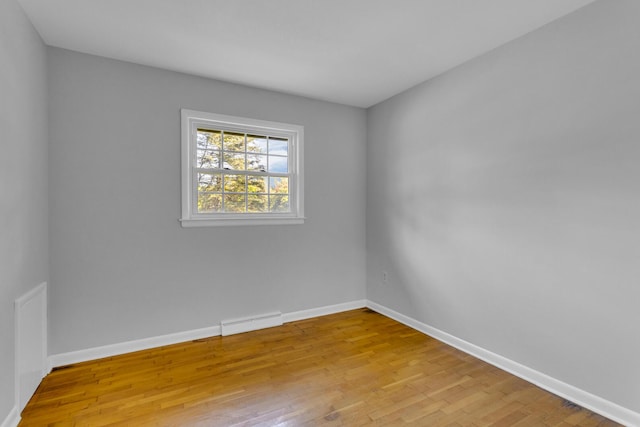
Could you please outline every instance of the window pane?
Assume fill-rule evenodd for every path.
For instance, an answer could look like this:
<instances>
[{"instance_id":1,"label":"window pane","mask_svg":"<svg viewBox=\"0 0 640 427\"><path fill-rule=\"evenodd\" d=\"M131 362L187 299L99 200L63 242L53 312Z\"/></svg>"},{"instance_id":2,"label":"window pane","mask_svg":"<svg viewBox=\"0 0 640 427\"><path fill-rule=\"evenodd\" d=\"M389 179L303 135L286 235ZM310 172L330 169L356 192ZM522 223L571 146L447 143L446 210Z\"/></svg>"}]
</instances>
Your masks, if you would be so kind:
<instances>
[{"instance_id":1,"label":"window pane","mask_svg":"<svg viewBox=\"0 0 640 427\"><path fill-rule=\"evenodd\" d=\"M265 136L251 135L247 135L247 152L263 153L266 154L267 152L267 137Z\"/></svg>"},{"instance_id":2,"label":"window pane","mask_svg":"<svg viewBox=\"0 0 640 427\"><path fill-rule=\"evenodd\" d=\"M228 151L245 152L245 139L244 134L239 133L227 132L225 130L224 135L224 147L223 145L224 150Z\"/></svg>"},{"instance_id":3,"label":"window pane","mask_svg":"<svg viewBox=\"0 0 640 427\"><path fill-rule=\"evenodd\" d=\"M288 155L288 140L280 138L269 138L269 154L281 155L286 156Z\"/></svg>"},{"instance_id":4,"label":"window pane","mask_svg":"<svg viewBox=\"0 0 640 427\"><path fill-rule=\"evenodd\" d=\"M224 208L225 212L245 212L246 208L246 196L242 194L224 194L224 204L225 202Z\"/></svg>"},{"instance_id":5,"label":"window pane","mask_svg":"<svg viewBox=\"0 0 640 427\"><path fill-rule=\"evenodd\" d=\"M202 129L197 129L197 149L218 149L222 148L221 132L217 131Z\"/></svg>"},{"instance_id":6,"label":"window pane","mask_svg":"<svg viewBox=\"0 0 640 427\"><path fill-rule=\"evenodd\" d=\"M279 173L288 173L288 157L273 156L269 156L269 171Z\"/></svg>"},{"instance_id":7,"label":"window pane","mask_svg":"<svg viewBox=\"0 0 640 427\"><path fill-rule=\"evenodd\" d=\"M247 189L248 193L262 193L267 194L267 177L261 176L256 176L248 175L247 178Z\"/></svg>"},{"instance_id":8,"label":"window pane","mask_svg":"<svg viewBox=\"0 0 640 427\"><path fill-rule=\"evenodd\" d=\"M245 170L245 157L244 153L235 153L223 152L223 167L234 170Z\"/></svg>"},{"instance_id":9,"label":"window pane","mask_svg":"<svg viewBox=\"0 0 640 427\"><path fill-rule=\"evenodd\" d=\"M198 192L221 192L222 188L222 178L221 174L213 174L197 173Z\"/></svg>"},{"instance_id":10,"label":"window pane","mask_svg":"<svg viewBox=\"0 0 640 427\"><path fill-rule=\"evenodd\" d=\"M270 177L269 180L270 194L288 194L288 177Z\"/></svg>"},{"instance_id":11,"label":"window pane","mask_svg":"<svg viewBox=\"0 0 640 427\"><path fill-rule=\"evenodd\" d=\"M267 167L267 156L259 154L247 153L247 161L246 170L255 170L266 171Z\"/></svg>"},{"instance_id":12,"label":"window pane","mask_svg":"<svg viewBox=\"0 0 640 427\"><path fill-rule=\"evenodd\" d=\"M268 210L268 195L249 195L248 198L248 207L247 205L248 212L254 213L267 212Z\"/></svg>"},{"instance_id":13,"label":"window pane","mask_svg":"<svg viewBox=\"0 0 640 427\"><path fill-rule=\"evenodd\" d=\"M197 150L196 167L201 168L220 168L220 150Z\"/></svg>"},{"instance_id":14,"label":"window pane","mask_svg":"<svg viewBox=\"0 0 640 427\"><path fill-rule=\"evenodd\" d=\"M224 175L224 192L232 192L245 193L245 176L241 175Z\"/></svg>"},{"instance_id":15,"label":"window pane","mask_svg":"<svg viewBox=\"0 0 640 427\"><path fill-rule=\"evenodd\" d=\"M270 212L290 212L289 205L289 199L288 195L269 195L270 205Z\"/></svg>"},{"instance_id":16,"label":"window pane","mask_svg":"<svg viewBox=\"0 0 640 427\"><path fill-rule=\"evenodd\" d=\"M200 192L199 190L198 194L197 207L197 213L216 213L221 211L222 203L222 195L218 193Z\"/></svg>"}]
</instances>

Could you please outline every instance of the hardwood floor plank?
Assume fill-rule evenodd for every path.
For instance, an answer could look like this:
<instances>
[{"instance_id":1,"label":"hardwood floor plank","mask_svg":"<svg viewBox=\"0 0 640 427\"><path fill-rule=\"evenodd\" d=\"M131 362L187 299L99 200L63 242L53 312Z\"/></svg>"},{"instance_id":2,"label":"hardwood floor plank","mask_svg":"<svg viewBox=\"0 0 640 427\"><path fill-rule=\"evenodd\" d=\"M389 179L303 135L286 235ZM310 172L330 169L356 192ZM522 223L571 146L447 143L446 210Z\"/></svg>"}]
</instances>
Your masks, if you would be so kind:
<instances>
[{"instance_id":1,"label":"hardwood floor plank","mask_svg":"<svg viewBox=\"0 0 640 427\"><path fill-rule=\"evenodd\" d=\"M279 327L224 337L214 337L72 365L55 370L45 378L22 414L21 427L42 426L302 426L330 425L355 427L373 425L464 426L613 426L617 424L585 409L566 404L561 398L368 309L362 309L285 324Z\"/></svg>"}]
</instances>

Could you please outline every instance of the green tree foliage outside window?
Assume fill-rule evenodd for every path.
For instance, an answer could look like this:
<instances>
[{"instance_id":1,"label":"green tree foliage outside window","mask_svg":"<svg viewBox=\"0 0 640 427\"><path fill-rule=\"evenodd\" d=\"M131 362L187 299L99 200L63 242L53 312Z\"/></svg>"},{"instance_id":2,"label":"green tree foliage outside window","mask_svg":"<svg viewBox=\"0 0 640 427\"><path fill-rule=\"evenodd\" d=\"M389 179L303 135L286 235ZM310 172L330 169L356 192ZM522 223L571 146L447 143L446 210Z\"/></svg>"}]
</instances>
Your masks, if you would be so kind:
<instances>
[{"instance_id":1,"label":"green tree foliage outside window","mask_svg":"<svg viewBox=\"0 0 640 427\"><path fill-rule=\"evenodd\" d=\"M196 167L198 196L197 201L197 212L202 214L211 213L266 213L289 212L288 140L264 135L255 135L218 130L198 129L197 134Z\"/></svg>"}]
</instances>

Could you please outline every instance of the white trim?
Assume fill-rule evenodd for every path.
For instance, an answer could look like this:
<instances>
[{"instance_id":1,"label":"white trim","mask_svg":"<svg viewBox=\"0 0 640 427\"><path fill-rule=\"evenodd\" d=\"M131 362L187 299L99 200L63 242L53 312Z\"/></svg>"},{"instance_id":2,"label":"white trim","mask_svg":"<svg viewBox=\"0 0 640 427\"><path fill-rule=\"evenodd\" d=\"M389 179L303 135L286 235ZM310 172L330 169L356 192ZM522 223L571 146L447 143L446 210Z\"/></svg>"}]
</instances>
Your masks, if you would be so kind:
<instances>
[{"instance_id":1,"label":"white trim","mask_svg":"<svg viewBox=\"0 0 640 427\"><path fill-rule=\"evenodd\" d=\"M49 356L49 368L58 367L137 351L199 339L222 335L220 326L213 326L205 328L137 340L113 344ZM300 320L366 307L366 299L356 301L282 314L284 323Z\"/></svg>"},{"instance_id":2,"label":"white trim","mask_svg":"<svg viewBox=\"0 0 640 427\"><path fill-rule=\"evenodd\" d=\"M293 312L283 314L283 319L284 323L307 319L347 311L367 307L367 300L357 300L351 302L343 303L327 306Z\"/></svg>"},{"instance_id":3,"label":"white trim","mask_svg":"<svg viewBox=\"0 0 640 427\"><path fill-rule=\"evenodd\" d=\"M29 373L38 373L30 368L40 368L39 378L40 382L48 373L48 356L47 358L48 344L47 340L48 334L47 314L48 300L48 290L47 283L43 282L16 299L14 303L15 360L14 365L14 392L15 402L18 412L22 411L26 405L29 399L23 402L21 400L21 396L24 391L32 395L35 391L37 386L31 390L27 390L28 384L23 384L23 375L26 372L21 372L21 362L25 357L21 352L25 343L23 339L26 332L23 323L25 321L23 308L40 297L38 314L40 323L38 340L41 353L37 362L37 366L29 366ZM32 342L27 339L27 343ZM32 360L29 356L28 360Z\"/></svg>"},{"instance_id":4,"label":"white trim","mask_svg":"<svg viewBox=\"0 0 640 427\"><path fill-rule=\"evenodd\" d=\"M257 218L253 219L249 218L239 218L201 219L197 218L187 219L179 219L181 225L185 228L218 226L251 225L293 225L304 224L305 218L301 217L297 218L289 217L280 218L274 217L266 217L264 218Z\"/></svg>"},{"instance_id":5,"label":"white trim","mask_svg":"<svg viewBox=\"0 0 640 427\"><path fill-rule=\"evenodd\" d=\"M46 372L45 376L52 372L53 367L51 358L52 357L48 356L45 362L45 366Z\"/></svg>"},{"instance_id":6,"label":"white trim","mask_svg":"<svg viewBox=\"0 0 640 427\"><path fill-rule=\"evenodd\" d=\"M272 312L274 313L269 313L241 318L229 319L223 320L220 322L221 334L223 336L227 336L235 334L258 330L279 326L283 325L282 312Z\"/></svg>"},{"instance_id":7,"label":"white trim","mask_svg":"<svg viewBox=\"0 0 640 427\"><path fill-rule=\"evenodd\" d=\"M81 350L53 355L49 357L51 367L58 367L86 361L94 360L137 351L175 344L192 340L201 339L220 335L220 326L209 327L142 339L113 344Z\"/></svg>"},{"instance_id":8,"label":"white trim","mask_svg":"<svg viewBox=\"0 0 640 427\"><path fill-rule=\"evenodd\" d=\"M610 419L630 427L635 426L640 426L640 413L636 412L554 378L466 341L374 302L368 301L367 306L371 309L460 350L527 381L550 392Z\"/></svg>"},{"instance_id":9,"label":"white trim","mask_svg":"<svg viewBox=\"0 0 640 427\"><path fill-rule=\"evenodd\" d=\"M305 220L304 207L304 127L299 125L232 116L198 111L182 108L181 113L181 215L179 221L183 227L233 226L240 225L288 225L303 224ZM289 149L287 158L289 163L288 172L282 175L289 177L289 200L291 212L283 213L250 213L238 214L226 213L198 214L194 206L194 172L193 163L196 157L194 145L198 127L212 127L220 130L247 133L266 134L270 136L287 138L289 142ZM251 171L239 171L239 173L253 175ZM270 172L264 176L272 176L277 175Z\"/></svg>"},{"instance_id":10,"label":"white trim","mask_svg":"<svg viewBox=\"0 0 640 427\"><path fill-rule=\"evenodd\" d=\"M1 427L17 427L21 419L17 406L14 406L9 413L0 426Z\"/></svg>"}]
</instances>

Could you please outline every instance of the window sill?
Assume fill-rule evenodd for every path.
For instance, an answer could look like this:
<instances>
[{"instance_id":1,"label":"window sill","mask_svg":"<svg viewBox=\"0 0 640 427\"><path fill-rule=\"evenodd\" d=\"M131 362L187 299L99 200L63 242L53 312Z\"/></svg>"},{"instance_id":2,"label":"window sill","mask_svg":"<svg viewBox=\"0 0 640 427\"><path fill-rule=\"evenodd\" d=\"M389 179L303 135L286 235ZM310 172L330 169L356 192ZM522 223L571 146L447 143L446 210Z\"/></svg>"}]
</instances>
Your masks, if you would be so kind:
<instances>
[{"instance_id":1,"label":"window sill","mask_svg":"<svg viewBox=\"0 0 640 427\"><path fill-rule=\"evenodd\" d=\"M179 220L183 228L207 227L226 226L245 226L268 225L298 225L304 223L305 218L298 217L292 218L294 217L285 218L281 217L275 218L242 218L234 217L232 218L218 218L214 219L210 218L184 219Z\"/></svg>"}]
</instances>

